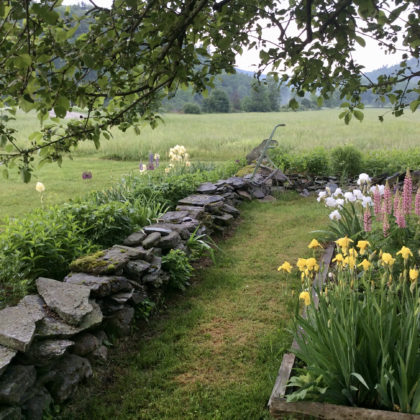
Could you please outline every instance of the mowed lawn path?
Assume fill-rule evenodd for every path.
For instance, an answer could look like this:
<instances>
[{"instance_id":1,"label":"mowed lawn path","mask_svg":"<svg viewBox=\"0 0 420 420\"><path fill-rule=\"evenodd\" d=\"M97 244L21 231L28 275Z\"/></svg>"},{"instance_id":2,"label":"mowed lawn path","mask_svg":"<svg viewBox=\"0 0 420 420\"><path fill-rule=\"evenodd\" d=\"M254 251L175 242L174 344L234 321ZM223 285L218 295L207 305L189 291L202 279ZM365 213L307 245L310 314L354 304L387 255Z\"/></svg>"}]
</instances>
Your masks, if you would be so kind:
<instances>
[{"instance_id":1,"label":"mowed lawn path","mask_svg":"<svg viewBox=\"0 0 420 420\"><path fill-rule=\"evenodd\" d=\"M58 417L70 419L224 419L269 419L266 406L283 354L291 344L290 326L299 286L296 276L288 279L277 271L277 266L285 260L295 263L297 257L310 255L307 246L311 238L310 231L325 224L325 210L313 198L306 199L294 194L284 194L278 201L271 203L254 202L242 206L240 222L231 236L220 242L215 265L197 270L193 284L184 295L172 297L160 315L154 317L149 324L111 350L109 363L87 386L82 389L73 401Z\"/></svg>"}]
</instances>

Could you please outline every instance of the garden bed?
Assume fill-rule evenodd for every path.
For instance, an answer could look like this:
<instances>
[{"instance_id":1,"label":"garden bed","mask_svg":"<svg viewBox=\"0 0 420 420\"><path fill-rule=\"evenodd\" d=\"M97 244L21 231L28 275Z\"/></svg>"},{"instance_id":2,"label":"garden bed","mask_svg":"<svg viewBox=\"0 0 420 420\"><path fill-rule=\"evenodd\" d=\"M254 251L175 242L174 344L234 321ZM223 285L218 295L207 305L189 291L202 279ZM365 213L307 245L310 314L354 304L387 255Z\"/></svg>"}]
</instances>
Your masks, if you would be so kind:
<instances>
[{"instance_id":1,"label":"garden bed","mask_svg":"<svg viewBox=\"0 0 420 420\"><path fill-rule=\"evenodd\" d=\"M295 418L304 418L308 416L320 419L336 419L338 418L346 420L355 419L361 420L376 419L382 420L401 419L419 419L420 415L364 408L309 401L287 402L286 397L286 388L296 361L296 357L294 353L286 353L283 357L281 365L268 404L271 416L277 419L283 419L287 416L291 415ZM314 279L311 293L316 307L318 307L318 297L315 290L321 290L326 280L330 264L334 254L335 244L331 244L326 249L322 257L320 265L323 268ZM298 344L295 339L292 344L292 349L298 349ZM306 308L305 306L303 315L305 318Z\"/></svg>"}]
</instances>

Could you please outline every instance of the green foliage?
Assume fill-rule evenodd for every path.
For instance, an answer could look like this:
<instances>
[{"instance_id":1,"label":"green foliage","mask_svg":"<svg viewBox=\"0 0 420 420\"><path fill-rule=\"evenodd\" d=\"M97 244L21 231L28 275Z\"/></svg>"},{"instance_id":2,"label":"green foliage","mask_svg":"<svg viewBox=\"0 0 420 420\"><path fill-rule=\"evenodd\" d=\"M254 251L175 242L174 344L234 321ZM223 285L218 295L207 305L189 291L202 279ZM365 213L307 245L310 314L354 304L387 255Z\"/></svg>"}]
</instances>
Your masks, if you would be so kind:
<instances>
[{"instance_id":1,"label":"green foliage","mask_svg":"<svg viewBox=\"0 0 420 420\"><path fill-rule=\"evenodd\" d=\"M333 173L341 177L354 177L361 173L362 167L362 156L361 152L351 145L341 146L334 148L331 152L331 165Z\"/></svg>"},{"instance_id":2,"label":"green foliage","mask_svg":"<svg viewBox=\"0 0 420 420\"><path fill-rule=\"evenodd\" d=\"M117 201L110 201L106 203L98 205L93 201L82 202L63 205L61 211L74 217L74 222L78 224L82 230L85 237L89 238L94 243L103 247L108 247L118 243L132 232L134 224L132 218L138 216L135 214L136 208L131 207L129 203L124 203Z\"/></svg>"},{"instance_id":3,"label":"green foliage","mask_svg":"<svg viewBox=\"0 0 420 420\"><path fill-rule=\"evenodd\" d=\"M267 78L262 83L255 82L253 83L251 92L250 96L245 97L242 102L242 109L247 112L266 112L279 111L280 95L280 88L278 84L271 78Z\"/></svg>"},{"instance_id":4,"label":"green foliage","mask_svg":"<svg viewBox=\"0 0 420 420\"><path fill-rule=\"evenodd\" d=\"M226 93L222 90L213 90L210 95L210 97L203 100L203 111L211 113L228 113L230 110L230 106L229 99Z\"/></svg>"},{"instance_id":5,"label":"green foliage","mask_svg":"<svg viewBox=\"0 0 420 420\"><path fill-rule=\"evenodd\" d=\"M210 237L205 234L199 234L198 231L199 227L198 226L190 236L186 243L186 245L189 251L189 257L191 261L195 261L208 253L214 264L215 260L214 251L211 245L216 246L216 244L212 241Z\"/></svg>"},{"instance_id":6,"label":"green foliage","mask_svg":"<svg viewBox=\"0 0 420 420\"><path fill-rule=\"evenodd\" d=\"M184 291L189 284L189 280L192 274L193 268L189 262L189 258L183 251L179 250L171 249L170 252L162 257L162 268L169 273L170 276L169 287L174 289Z\"/></svg>"},{"instance_id":7,"label":"green foliage","mask_svg":"<svg viewBox=\"0 0 420 420\"><path fill-rule=\"evenodd\" d=\"M418 351L420 344L419 291L418 287L411 291L406 283L400 283L389 288L385 286L386 279L376 288L372 287L368 278L361 279L362 294L355 288L349 287L349 280L343 273L340 277L340 285L331 285L328 289L328 294L320 292L318 308L312 303L307 309L307 319L297 316L296 331L304 330L306 334L296 333L295 337L299 345L296 355L306 364L299 380L294 379L292 383L301 387L287 398L290 402L303 398L323 402L414 413L420 413L420 383L418 379L420 368L420 355Z\"/></svg>"},{"instance_id":8,"label":"green foliage","mask_svg":"<svg viewBox=\"0 0 420 420\"><path fill-rule=\"evenodd\" d=\"M363 215L358 213L354 204L350 202L340 209L341 220L331 220L328 229L313 231L321 241L332 241L346 236L353 240L356 244L358 240L363 239L366 234L363 224Z\"/></svg>"},{"instance_id":9,"label":"green foliage","mask_svg":"<svg viewBox=\"0 0 420 420\"><path fill-rule=\"evenodd\" d=\"M19 219L10 219L0 237L0 292L1 304L15 300L33 289L34 280L40 275L61 280L68 272L69 264L78 257L101 248L106 248L120 242L132 232L146 225L154 222L171 207L172 209L180 199L194 192L198 185L205 181L213 181L233 175L239 165L235 163L230 163L206 172L212 166L198 164L189 168L185 174L167 176L160 172L151 171L152 175L127 176L114 186L106 190L90 193L84 198L59 206L36 210ZM204 240L200 237L197 241Z\"/></svg>"},{"instance_id":10,"label":"green foliage","mask_svg":"<svg viewBox=\"0 0 420 420\"><path fill-rule=\"evenodd\" d=\"M199 114L201 113L201 109L199 105L192 103L186 103L183 108L183 112L186 114Z\"/></svg>"},{"instance_id":11,"label":"green foliage","mask_svg":"<svg viewBox=\"0 0 420 420\"><path fill-rule=\"evenodd\" d=\"M33 291L35 279L40 276L45 276L60 279L68 273L68 264L74 259L97 248L91 240L85 233L85 226L77 220L76 215L57 206L44 211L40 210L28 214L25 218L10 220L3 232L0 233L0 281L1 299L12 300L16 297L20 297L24 293Z\"/></svg>"},{"instance_id":12,"label":"green foliage","mask_svg":"<svg viewBox=\"0 0 420 420\"><path fill-rule=\"evenodd\" d=\"M330 171L329 155L325 148L317 147L310 152L306 154L305 159L306 157L306 169L309 174L314 175L329 175Z\"/></svg>"}]
</instances>

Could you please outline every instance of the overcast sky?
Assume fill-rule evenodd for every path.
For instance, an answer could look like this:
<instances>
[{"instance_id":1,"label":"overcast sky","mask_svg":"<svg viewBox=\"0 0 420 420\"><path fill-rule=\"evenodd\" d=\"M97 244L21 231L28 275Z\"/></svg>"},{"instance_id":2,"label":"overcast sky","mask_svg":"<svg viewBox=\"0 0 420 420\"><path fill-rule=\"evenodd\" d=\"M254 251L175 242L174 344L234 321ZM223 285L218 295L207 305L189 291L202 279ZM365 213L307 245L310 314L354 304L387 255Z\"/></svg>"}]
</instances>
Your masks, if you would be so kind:
<instances>
[{"instance_id":1,"label":"overcast sky","mask_svg":"<svg viewBox=\"0 0 420 420\"><path fill-rule=\"evenodd\" d=\"M358 45L356 46L356 50L353 56L355 62L365 66L366 71L371 71L379 68L383 66L390 66L399 63L402 54L386 55L379 48L373 40L365 38L366 44L364 48ZM237 67L244 70L255 71L259 62L258 51L255 50L251 51L245 51L241 56L237 56L236 61ZM114 0L94 0L95 4L104 7L110 7L113 1ZM76 4L80 3L80 0L64 0L62 3L66 5L71 4Z\"/></svg>"}]
</instances>

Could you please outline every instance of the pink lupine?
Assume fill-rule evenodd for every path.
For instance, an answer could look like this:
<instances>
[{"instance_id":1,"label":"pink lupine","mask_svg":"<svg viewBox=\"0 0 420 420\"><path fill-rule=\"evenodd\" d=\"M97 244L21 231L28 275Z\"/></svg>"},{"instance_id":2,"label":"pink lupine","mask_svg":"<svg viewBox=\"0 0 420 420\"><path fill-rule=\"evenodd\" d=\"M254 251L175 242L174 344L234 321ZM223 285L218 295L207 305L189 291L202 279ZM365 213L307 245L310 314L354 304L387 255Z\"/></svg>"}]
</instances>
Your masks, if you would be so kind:
<instances>
[{"instance_id":1,"label":"pink lupine","mask_svg":"<svg viewBox=\"0 0 420 420\"><path fill-rule=\"evenodd\" d=\"M404 215L406 215L410 213L412 205L412 180L409 169L407 169L404 181L403 191L402 195L403 199L403 208L402 208Z\"/></svg>"},{"instance_id":2,"label":"pink lupine","mask_svg":"<svg viewBox=\"0 0 420 420\"><path fill-rule=\"evenodd\" d=\"M392 213L392 196L391 189L390 189L388 181L387 181L385 186L384 193L384 210L383 212L389 215Z\"/></svg>"},{"instance_id":3,"label":"pink lupine","mask_svg":"<svg viewBox=\"0 0 420 420\"><path fill-rule=\"evenodd\" d=\"M374 190L373 198L374 206L374 212L375 216L378 216L381 212L381 196L379 188L379 186L375 186L377 187Z\"/></svg>"},{"instance_id":4,"label":"pink lupine","mask_svg":"<svg viewBox=\"0 0 420 420\"><path fill-rule=\"evenodd\" d=\"M417 192L415 198L415 213L419 218L420 216L420 186L417 190Z\"/></svg>"},{"instance_id":5,"label":"pink lupine","mask_svg":"<svg viewBox=\"0 0 420 420\"><path fill-rule=\"evenodd\" d=\"M365 211L364 214L364 229L366 232L370 232L372 229L372 218L369 206L367 206Z\"/></svg>"},{"instance_id":6,"label":"pink lupine","mask_svg":"<svg viewBox=\"0 0 420 420\"><path fill-rule=\"evenodd\" d=\"M403 206L403 202L404 201L400 200L397 210L397 213L395 214L396 220L396 222L399 228L404 228L406 227L406 223Z\"/></svg>"},{"instance_id":7,"label":"pink lupine","mask_svg":"<svg viewBox=\"0 0 420 420\"><path fill-rule=\"evenodd\" d=\"M389 232L390 224L389 226L388 215L389 214L385 213L383 215L383 231L384 237L387 237Z\"/></svg>"},{"instance_id":8,"label":"pink lupine","mask_svg":"<svg viewBox=\"0 0 420 420\"><path fill-rule=\"evenodd\" d=\"M395 217L397 217L400 201L400 196L398 188L398 186L395 192L393 204L393 213Z\"/></svg>"}]
</instances>

